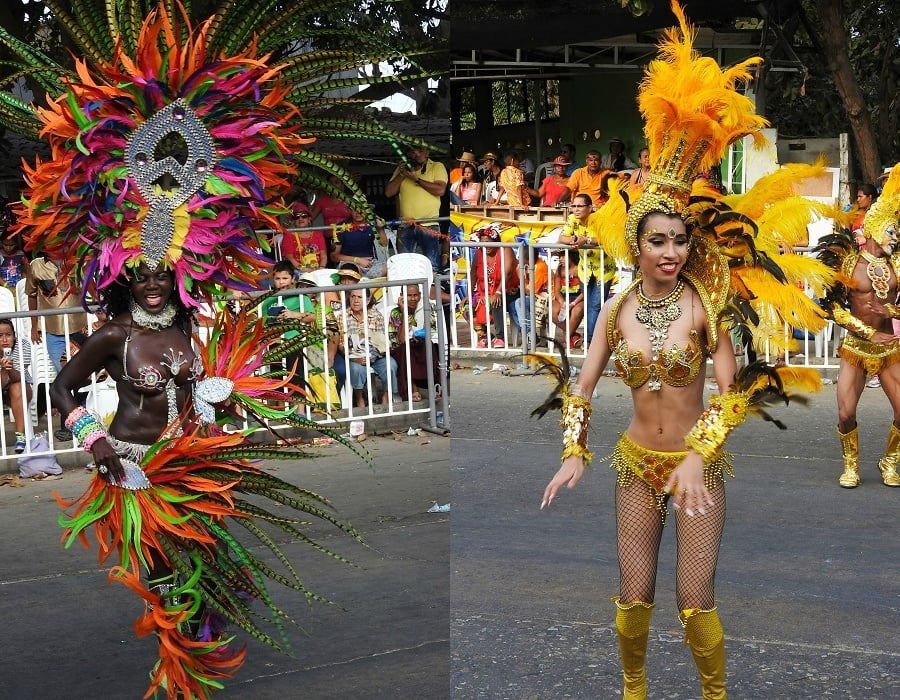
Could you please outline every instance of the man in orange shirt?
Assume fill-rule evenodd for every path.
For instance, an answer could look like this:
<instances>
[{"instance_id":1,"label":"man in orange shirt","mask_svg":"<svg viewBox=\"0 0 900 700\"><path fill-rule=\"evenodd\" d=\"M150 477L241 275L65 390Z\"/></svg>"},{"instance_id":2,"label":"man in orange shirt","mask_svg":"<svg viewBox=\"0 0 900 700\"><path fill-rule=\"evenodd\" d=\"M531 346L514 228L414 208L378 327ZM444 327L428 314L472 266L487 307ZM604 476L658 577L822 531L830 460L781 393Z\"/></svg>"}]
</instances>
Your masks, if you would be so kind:
<instances>
[{"instance_id":1,"label":"man in orange shirt","mask_svg":"<svg viewBox=\"0 0 900 700\"><path fill-rule=\"evenodd\" d=\"M571 175L567 184L568 197L563 197L564 202L567 198L570 202L574 196L581 193L589 195L595 207L600 207L604 202L602 194L602 181L604 173L601 167L601 154L595 150L587 151L585 167L576 169Z\"/></svg>"}]
</instances>

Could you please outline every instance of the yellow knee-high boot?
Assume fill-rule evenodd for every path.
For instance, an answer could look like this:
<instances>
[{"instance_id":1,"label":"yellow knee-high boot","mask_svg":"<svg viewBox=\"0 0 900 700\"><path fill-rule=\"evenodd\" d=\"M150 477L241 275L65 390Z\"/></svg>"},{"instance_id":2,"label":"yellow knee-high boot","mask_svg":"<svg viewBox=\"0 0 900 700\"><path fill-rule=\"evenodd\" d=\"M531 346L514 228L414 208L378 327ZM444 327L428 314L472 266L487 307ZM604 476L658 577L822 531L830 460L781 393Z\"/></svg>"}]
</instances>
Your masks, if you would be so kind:
<instances>
[{"instance_id":1,"label":"yellow knee-high boot","mask_svg":"<svg viewBox=\"0 0 900 700\"><path fill-rule=\"evenodd\" d=\"M645 671L646 650L652 613L654 605L639 601L622 604L617 596L613 600L617 607L615 623L618 636L623 674L623 700L645 700L647 695L647 681Z\"/></svg>"},{"instance_id":2,"label":"yellow knee-high boot","mask_svg":"<svg viewBox=\"0 0 900 700\"><path fill-rule=\"evenodd\" d=\"M689 644L701 680L703 700L725 700L727 696L725 686L725 647L723 630L716 608L710 610L690 609L682 610L679 617L685 629L685 641Z\"/></svg>"},{"instance_id":3,"label":"yellow knee-high boot","mask_svg":"<svg viewBox=\"0 0 900 700\"><path fill-rule=\"evenodd\" d=\"M884 455L879 461L879 466L881 473L884 485L895 487L900 486L900 475L897 470L898 462L900 459L900 430L892 423L888 440Z\"/></svg>"},{"instance_id":4,"label":"yellow knee-high boot","mask_svg":"<svg viewBox=\"0 0 900 700\"><path fill-rule=\"evenodd\" d=\"M858 427L856 427L848 433L842 433L838 429L838 434L841 444L844 467L844 470L839 479L840 486L847 488L853 488L859 485L860 481L859 474L859 454Z\"/></svg>"}]
</instances>

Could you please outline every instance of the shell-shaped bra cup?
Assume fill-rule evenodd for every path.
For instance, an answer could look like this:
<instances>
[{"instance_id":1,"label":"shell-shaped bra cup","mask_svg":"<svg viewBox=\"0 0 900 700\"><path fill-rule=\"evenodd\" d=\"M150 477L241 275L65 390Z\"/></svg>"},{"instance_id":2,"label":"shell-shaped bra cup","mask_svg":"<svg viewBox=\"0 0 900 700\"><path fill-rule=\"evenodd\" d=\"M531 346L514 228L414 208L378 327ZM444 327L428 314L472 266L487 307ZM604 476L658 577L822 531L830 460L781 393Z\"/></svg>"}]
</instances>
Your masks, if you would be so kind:
<instances>
[{"instance_id":1,"label":"shell-shaped bra cup","mask_svg":"<svg viewBox=\"0 0 900 700\"><path fill-rule=\"evenodd\" d=\"M613 349L616 370L627 386L633 389L641 387L652 377L670 386L681 387L689 385L699 374L706 360L706 352L700 341L696 330L692 330L690 342L683 348L675 344L659 353L657 361L644 363L644 353L640 350L630 351L627 340L620 337Z\"/></svg>"}]
</instances>

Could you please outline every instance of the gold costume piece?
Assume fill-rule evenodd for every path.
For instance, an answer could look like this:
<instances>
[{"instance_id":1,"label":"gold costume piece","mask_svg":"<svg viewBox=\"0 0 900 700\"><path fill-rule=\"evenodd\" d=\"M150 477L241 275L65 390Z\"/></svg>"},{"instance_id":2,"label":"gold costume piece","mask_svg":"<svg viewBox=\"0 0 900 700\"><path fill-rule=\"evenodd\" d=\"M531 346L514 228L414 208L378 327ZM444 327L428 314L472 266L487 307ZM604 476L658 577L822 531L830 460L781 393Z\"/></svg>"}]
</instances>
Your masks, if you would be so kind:
<instances>
[{"instance_id":1,"label":"gold costume piece","mask_svg":"<svg viewBox=\"0 0 900 700\"><path fill-rule=\"evenodd\" d=\"M886 344L875 343L855 335L847 334L838 349L839 356L852 365L862 368L870 375L876 375L886 368L900 361L900 340L894 340Z\"/></svg>"},{"instance_id":2,"label":"gold costume piece","mask_svg":"<svg viewBox=\"0 0 900 700\"><path fill-rule=\"evenodd\" d=\"M876 329L868 325L848 311L841 307L836 306L833 310L832 315L835 323L844 328L852 334L867 340L874 336Z\"/></svg>"},{"instance_id":3,"label":"gold costume piece","mask_svg":"<svg viewBox=\"0 0 900 700\"><path fill-rule=\"evenodd\" d=\"M663 490L671 474L687 455L687 451L675 452L658 451L645 448L635 443L628 435L623 433L618 441L610 458L611 466L617 473L617 486L627 487L635 476L645 482L651 488L651 500L648 506L656 508L664 525L667 513L666 504L668 496ZM707 460L704 467L704 482L708 490L723 482L725 474L734 477L731 454L721 451L710 460Z\"/></svg>"},{"instance_id":4,"label":"gold costume piece","mask_svg":"<svg viewBox=\"0 0 900 700\"><path fill-rule=\"evenodd\" d=\"M867 238L871 238L880 245L884 245L887 241L889 231L898 234L898 210L897 203L900 197L900 162L892 170L882 189L881 195L875 200L865 215L863 222L863 233Z\"/></svg>"},{"instance_id":5,"label":"gold costume piece","mask_svg":"<svg viewBox=\"0 0 900 700\"><path fill-rule=\"evenodd\" d=\"M592 410L590 400L579 395L568 393L563 400L561 424L563 428L563 448L561 460L565 460L568 456L581 456L587 466L591 461L594 455L587 449L587 438Z\"/></svg>"},{"instance_id":6,"label":"gold costume piece","mask_svg":"<svg viewBox=\"0 0 900 700\"><path fill-rule=\"evenodd\" d=\"M701 415L694 427L690 430L685 438L685 444L687 448L699 454L708 462L715 457L724 445L730 432L745 420L749 404L748 394L740 391L730 391L721 395L714 395L710 397L709 406Z\"/></svg>"},{"instance_id":7,"label":"gold costume piece","mask_svg":"<svg viewBox=\"0 0 900 700\"><path fill-rule=\"evenodd\" d=\"M630 351L628 341L622 336L617 327L618 315L622 305L632 291L637 288L641 281L639 277L624 291L614 298L607 325L607 339L613 353L616 370L626 385L633 389L639 388L649 381L651 390L658 389L661 383L676 387L685 387L696 379L704 365L708 356L708 348L700 339L696 331L691 331L690 337L691 341L685 348L674 345L652 357L650 362L645 364L642 350ZM707 307L707 318L712 320L712 309ZM715 324L711 323L706 331L710 332ZM701 302L706 298L700 294Z\"/></svg>"}]
</instances>

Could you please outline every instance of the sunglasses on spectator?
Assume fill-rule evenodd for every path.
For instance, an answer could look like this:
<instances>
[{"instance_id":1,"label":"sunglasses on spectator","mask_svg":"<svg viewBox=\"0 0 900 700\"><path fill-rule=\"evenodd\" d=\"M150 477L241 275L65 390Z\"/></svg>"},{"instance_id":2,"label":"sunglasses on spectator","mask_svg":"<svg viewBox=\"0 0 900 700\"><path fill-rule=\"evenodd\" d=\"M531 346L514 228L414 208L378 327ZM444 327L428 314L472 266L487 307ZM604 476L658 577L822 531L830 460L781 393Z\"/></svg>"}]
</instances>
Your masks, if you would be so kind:
<instances>
[{"instance_id":1,"label":"sunglasses on spectator","mask_svg":"<svg viewBox=\"0 0 900 700\"><path fill-rule=\"evenodd\" d=\"M300 213L295 214L295 218L310 218L311 215L307 213L302 212Z\"/></svg>"}]
</instances>

